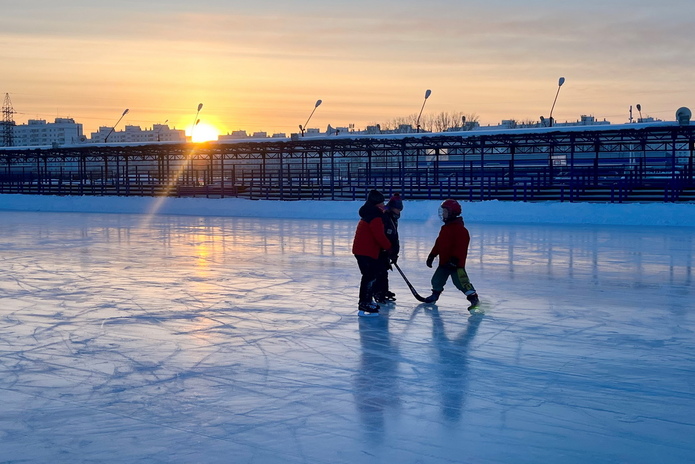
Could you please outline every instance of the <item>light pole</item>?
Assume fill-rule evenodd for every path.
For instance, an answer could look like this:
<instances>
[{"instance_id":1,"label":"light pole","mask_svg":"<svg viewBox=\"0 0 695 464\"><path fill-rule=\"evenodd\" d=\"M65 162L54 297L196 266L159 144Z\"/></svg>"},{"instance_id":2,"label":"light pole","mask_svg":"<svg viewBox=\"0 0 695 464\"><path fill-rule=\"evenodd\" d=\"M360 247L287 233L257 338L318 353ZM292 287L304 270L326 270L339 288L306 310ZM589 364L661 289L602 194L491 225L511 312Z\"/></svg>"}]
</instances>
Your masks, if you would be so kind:
<instances>
[{"instance_id":1,"label":"light pole","mask_svg":"<svg viewBox=\"0 0 695 464\"><path fill-rule=\"evenodd\" d=\"M197 126L200 121L201 120L197 118L203 106L203 103L199 103L192 127L191 128L191 142L193 139L194 131L196 126Z\"/></svg>"},{"instance_id":2,"label":"light pole","mask_svg":"<svg viewBox=\"0 0 695 464\"><path fill-rule=\"evenodd\" d=\"M641 123L643 122L643 119L641 111L641 104L637 104L636 107L639 113L639 117L638 122Z\"/></svg>"},{"instance_id":3,"label":"light pole","mask_svg":"<svg viewBox=\"0 0 695 464\"><path fill-rule=\"evenodd\" d=\"M122 114L121 116L111 129L105 138L104 143L107 143L108 137L113 133L115 129L118 124L129 111L129 109L125 109Z\"/></svg>"},{"instance_id":4,"label":"light pole","mask_svg":"<svg viewBox=\"0 0 695 464\"><path fill-rule=\"evenodd\" d=\"M313 115L316 109L317 108L322 104L322 100L320 99L319 98L316 102L314 107L303 127L300 123L299 127L302 137L304 136L305 131L307 128L308 123Z\"/></svg>"},{"instance_id":5,"label":"light pole","mask_svg":"<svg viewBox=\"0 0 695 464\"><path fill-rule=\"evenodd\" d=\"M419 114L418 115L416 122L416 132L419 133L420 131L420 118L427 100L430 96L432 91L429 89L425 91L424 100Z\"/></svg>"},{"instance_id":6,"label":"light pole","mask_svg":"<svg viewBox=\"0 0 695 464\"><path fill-rule=\"evenodd\" d=\"M168 119L163 122L165 123L160 124L157 131L157 140L158 142L161 141L161 132L164 124L165 125L166 125L168 121Z\"/></svg>"},{"instance_id":7,"label":"light pole","mask_svg":"<svg viewBox=\"0 0 695 464\"><path fill-rule=\"evenodd\" d=\"M553 118L552 116L555 104L557 100L561 86L563 85L565 81L565 77L560 77L558 83L558 87L555 98L553 104L551 108L549 119L549 126L552 127L553 125Z\"/></svg>"}]
</instances>

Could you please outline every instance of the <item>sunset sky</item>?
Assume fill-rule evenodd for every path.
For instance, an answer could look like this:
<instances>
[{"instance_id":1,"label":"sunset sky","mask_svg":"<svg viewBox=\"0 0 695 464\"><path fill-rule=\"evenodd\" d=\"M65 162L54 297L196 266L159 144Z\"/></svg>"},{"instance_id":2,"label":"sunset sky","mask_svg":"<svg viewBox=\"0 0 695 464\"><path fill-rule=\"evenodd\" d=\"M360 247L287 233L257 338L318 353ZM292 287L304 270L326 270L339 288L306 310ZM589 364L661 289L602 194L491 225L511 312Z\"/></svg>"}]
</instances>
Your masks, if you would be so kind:
<instances>
[{"instance_id":1,"label":"sunset sky","mask_svg":"<svg viewBox=\"0 0 695 464\"><path fill-rule=\"evenodd\" d=\"M9 92L19 125L31 119L70 117L83 124L86 133L114 124L126 107L130 110L119 127L127 124L147 127L164 122L183 130L193 124L198 103L204 103L199 119L225 133L237 130L295 133L305 123L317 99L324 101L314 114L308 127L345 126L353 123L357 128L419 113L426 89L433 90L423 113L453 112L476 113L482 124L496 124L502 119L538 119L540 115L548 116L561 75L566 78L553 114L557 121L576 120L584 113L616 123L627 122L629 105L641 104L643 115L671 121L681 105L695 110L693 82L695 71L695 3L691 0L577 0L573 2L538 0L488 0L484 2L436 0L426 2L380 0L364 1L211 0L181 1L23 0L3 3L0 19L0 97Z\"/></svg>"}]
</instances>

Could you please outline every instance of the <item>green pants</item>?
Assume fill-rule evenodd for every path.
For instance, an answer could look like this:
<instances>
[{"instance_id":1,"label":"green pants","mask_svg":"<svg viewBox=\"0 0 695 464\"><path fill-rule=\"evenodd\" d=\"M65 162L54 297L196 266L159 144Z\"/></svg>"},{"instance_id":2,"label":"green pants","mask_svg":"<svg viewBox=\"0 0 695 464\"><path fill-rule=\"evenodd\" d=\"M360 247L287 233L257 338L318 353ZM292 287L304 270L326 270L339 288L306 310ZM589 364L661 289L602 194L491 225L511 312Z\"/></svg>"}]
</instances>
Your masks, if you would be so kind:
<instances>
[{"instance_id":1,"label":"green pants","mask_svg":"<svg viewBox=\"0 0 695 464\"><path fill-rule=\"evenodd\" d=\"M470 295L477 292L470 281L465 268L453 268L449 266L438 266L431 280L432 290L436 292L442 292L447 280L451 275L451 279L455 286L466 295Z\"/></svg>"}]
</instances>

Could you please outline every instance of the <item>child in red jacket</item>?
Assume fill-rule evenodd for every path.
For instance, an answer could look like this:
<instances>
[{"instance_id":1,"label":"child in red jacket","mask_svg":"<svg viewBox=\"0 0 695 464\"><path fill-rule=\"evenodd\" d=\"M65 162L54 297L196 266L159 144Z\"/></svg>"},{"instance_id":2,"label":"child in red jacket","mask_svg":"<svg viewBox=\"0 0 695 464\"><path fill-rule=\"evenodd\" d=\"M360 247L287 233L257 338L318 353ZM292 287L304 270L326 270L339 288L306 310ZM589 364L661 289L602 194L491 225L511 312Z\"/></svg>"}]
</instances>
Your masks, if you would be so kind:
<instances>
[{"instance_id":1,"label":"child in red jacket","mask_svg":"<svg viewBox=\"0 0 695 464\"><path fill-rule=\"evenodd\" d=\"M383 219L384 195L376 190L371 190L364 205L359 209L360 220L357 226L353 243L352 251L357 261L362 276L360 281L358 312L358 316L379 316L379 305L373 301L376 280L382 266L379 260L380 252L390 250L392 244L386 236Z\"/></svg>"},{"instance_id":2,"label":"child in red jacket","mask_svg":"<svg viewBox=\"0 0 695 464\"><path fill-rule=\"evenodd\" d=\"M432 288L432 295L426 298L426 303L433 303L437 301L449 276L457 288L465 294L470 303L469 312L479 306L479 299L477 293L468 276L465 267L470 239L470 235L464 224L461 214L461 206L456 200L448 199L440 205L440 216L444 223L426 262L427 266L431 268L435 257L439 256L439 264L431 280Z\"/></svg>"}]
</instances>

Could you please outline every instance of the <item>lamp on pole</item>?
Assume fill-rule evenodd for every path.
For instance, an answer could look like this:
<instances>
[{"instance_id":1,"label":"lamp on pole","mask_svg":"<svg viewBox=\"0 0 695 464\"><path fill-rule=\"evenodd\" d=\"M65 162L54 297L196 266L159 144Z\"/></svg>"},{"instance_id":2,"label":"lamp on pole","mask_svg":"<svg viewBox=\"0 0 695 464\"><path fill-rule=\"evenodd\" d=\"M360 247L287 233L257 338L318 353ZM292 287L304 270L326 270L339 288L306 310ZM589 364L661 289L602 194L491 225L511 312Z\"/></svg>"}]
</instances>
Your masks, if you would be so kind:
<instances>
[{"instance_id":1,"label":"lamp on pole","mask_svg":"<svg viewBox=\"0 0 695 464\"><path fill-rule=\"evenodd\" d=\"M125 109L122 114L121 116L111 129L105 138L104 143L107 143L108 137L113 133L115 129L118 124L129 111L129 109Z\"/></svg>"},{"instance_id":2,"label":"lamp on pole","mask_svg":"<svg viewBox=\"0 0 695 464\"><path fill-rule=\"evenodd\" d=\"M553 104L551 108L549 119L549 126L552 127L553 125L553 119L552 115L554 108L556 102L558 97L561 86L563 85L565 81L565 77L560 77L558 83L558 87L555 98Z\"/></svg>"},{"instance_id":3,"label":"lamp on pole","mask_svg":"<svg viewBox=\"0 0 695 464\"><path fill-rule=\"evenodd\" d=\"M161 141L161 136L162 126L167 124L168 120L168 119L163 122L165 123L160 124L157 131L157 140L158 142Z\"/></svg>"},{"instance_id":4,"label":"lamp on pole","mask_svg":"<svg viewBox=\"0 0 695 464\"><path fill-rule=\"evenodd\" d=\"M191 142L193 139L194 131L200 120L198 117L200 112L203 107L203 103L199 103L197 107L197 111L194 120L193 124L191 128L191 132L190 137L191 135Z\"/></svg>"},{"instance_id":5,"label":"lamp on pole","mask_svg":"<svg viewBox=\"0 0 695 464\"><path fill-rule=\"evenodd\" d=\"M317 108L322 104L322 100L318 99L316 102L314 107L312 111L307 120L303 126L300 123L299 127L302 137L303 137L308 124L316 109Z\"/></svg>"},{"instance_id":6,"label":"lamp on pole","mask_svg":"<svg viewBox=\"0 0 695 464\"><path fill-rule=\"evenodd\" d=\"M641 104L637 104L636 107L639 113L639 117L638 122L641 123L643 122L643 119L641 111Z\"/></svg>"},{"instance_id":7,"label":"lamp on pole","mask_svg":"<svg viewBox=\"0 0 695 464\"><path fill-rule=\"evenodd\" d=\"M420 118L427 100L430 96L432 91L429 89L427 89L424 96L424 100L419 114L418 115L416 122L416 132L419 133L420 131Z\"/></svg>"}]
</instances>

